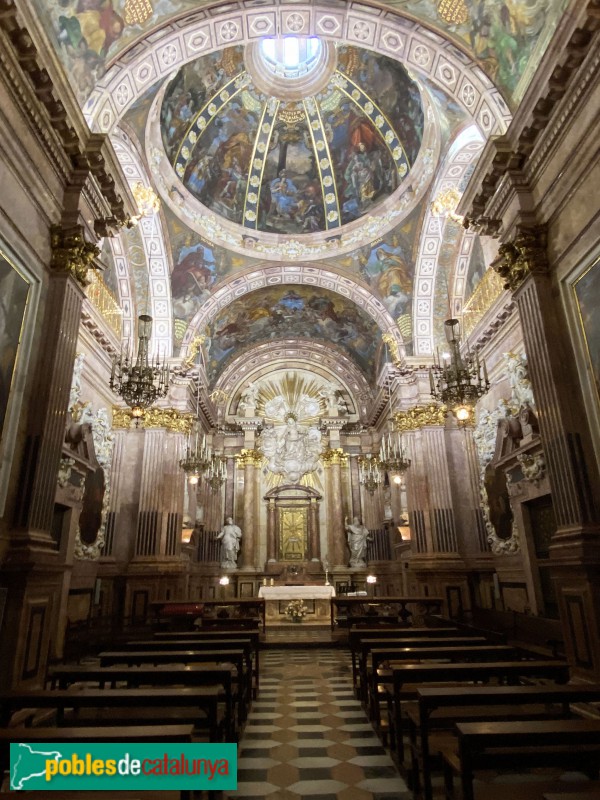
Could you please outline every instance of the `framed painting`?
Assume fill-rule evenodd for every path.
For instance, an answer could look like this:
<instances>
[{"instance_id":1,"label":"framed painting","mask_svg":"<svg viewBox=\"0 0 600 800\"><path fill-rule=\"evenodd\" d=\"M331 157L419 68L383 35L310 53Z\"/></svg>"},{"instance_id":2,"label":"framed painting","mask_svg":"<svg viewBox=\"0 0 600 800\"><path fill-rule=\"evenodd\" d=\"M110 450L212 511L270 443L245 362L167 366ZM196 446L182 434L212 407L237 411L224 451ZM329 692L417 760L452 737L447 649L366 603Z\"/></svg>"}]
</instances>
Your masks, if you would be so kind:
<instances>
[{"instance_id":1,"label":"framed painting","mask_svg":"<svg viewBox=\"0 0 600 800\"><path fill-rule=\"evenodd\" d=\"M16 392L17 377L24 371L24 366L19 363L26 360L24 351L29 349L29 344L24 348L23 341L26 330L31 291L31 281L23 270L14 263L0 246L0 467L0 514L3 509L8 470L10 463L18 410L22 393L22 387Z\"/></svg>"},{"instance_id":2,"label":"framed painting","mask_svg":"<svg viewBox=\"0 0 600 800\"><path fill-rule=\"evenodd\" d=\"M600 307L600 258L598 258L573 282L573 288L586 355L597 400L600 404L600 315L597 311Z\"/></svg>"}]
</instances>

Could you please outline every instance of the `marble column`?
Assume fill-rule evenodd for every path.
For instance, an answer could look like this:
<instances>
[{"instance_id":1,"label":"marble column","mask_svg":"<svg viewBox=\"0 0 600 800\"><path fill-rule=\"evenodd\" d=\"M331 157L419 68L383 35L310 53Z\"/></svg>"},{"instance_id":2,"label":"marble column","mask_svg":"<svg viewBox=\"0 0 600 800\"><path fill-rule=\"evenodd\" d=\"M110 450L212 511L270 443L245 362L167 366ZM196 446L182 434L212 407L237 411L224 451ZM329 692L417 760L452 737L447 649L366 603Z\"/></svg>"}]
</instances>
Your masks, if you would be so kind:
<instances>
[{"instance_id":1,"label":"marble column","mask_svg":"<svg viewBox=\"0 0 600 800\"><path fill-rule=\"evenodd\" d=\"M228 456L226 461L227 473L225 488L224 511L224 517L234 516L235 479L236 461L233 456Z\"/></svg>"},{"instance_id":2,"label":"marble column","mask_svg":"<svg viewBox=\"0 0 600 800\"><path fill-rule=\"evenodd\" d=\"M244 491L243 514L243 531L241 553L241 569L255 570L256 548L257 504L256 499L256 471L257 467L253 456L246 455L244 466Z\"/></svg>"},{"instance_id":3,"label":"marble column","mask_svg":"<svg viewBox=\"0 0 600 800\"><path fill-rule=\"evenodd\" d=\"M309 515L309 519L308 523L309 527L309 557L311 561L320 562L321 557L320 546L319 515L319 510L318 501L314 498L310 500Z\"/></svg>"},{"instance_id":4,"label":"marble column","mask_svg":"<svg viewBox=\"0 0 600 800\"><path fill-rule=\"evenodd\" d=\"M448 468L448 461L444 428L440 426L423 427L422 434L422 444L426 465L429 502L429 511L432 535L432 544L435 552L451 553L457 551L457 544L452 497Z\"/></svg>"},{"instance_id":5,"label":"marble column","mask_svg":"<svg viewBox=\"0 0 600 800\"><path fill-rule=\"evenodd\" d=\"M277 561L278 555L277 539L276 520L276 507L274 499L269 499L267 509L267 561L273 563Z\"/></svg>"},{"instance_id":6,"label":"marble column","mask_svg":"<svg viewBox=\"0 0 600 800\"><path fill-rule=\"evenodd\" d=\"M52 525L58 471L65 434L67 413L84 291L78 282L66 271L50 275L48 284L43 337L43 357L40 361L37 383L35 412L31 416L25 456L26 464L23 470L24 479L21 488L18 516L18 527L27 529L29 536L41 544L52 545L49 533Z\"/></svg>"},{"instance_id":7,"label":"marble column","mask_svg":"<svg viewBox=\"0 0 600 800\"><path fill-rule=\"evenodd\" d=\"M144 446L142 463L135 550L136 557L152 556L159 555L161 551L161 536L163 512L163 468L166 433L165 429L144 430Z\"/></svg>"},{"instance_id":8,"label":"marble column","mask_svg":"<svg viewBox=\"0 0 600 800\"><path fill-rule=\"evenodd\" d=\"M544 230L537 228L520 228L513 241L501 245L498 259L492 265L505 280L505 286L513 291L521 322L529 372L546 464L557 528L550 545L550 556L547 562L554 585L568 658L574 671L599 678L600 674L600 530L598 524L598 492L593 489L599 482L596 466L586 446L589 435L580 387L572 372L574 359L560 302L548 268Z\"/></svg>"},{"instance_id":9,"label":"marble column","mask_svg":"<svg viewBox=\"0 0 600 800\"><path fill-rule=\"evenodd\" d=\"M352 510L352 517L356 516L362 519L361 490L358 455L351 455L349 458L351 486Z\"/></svg>"}]
</instances>

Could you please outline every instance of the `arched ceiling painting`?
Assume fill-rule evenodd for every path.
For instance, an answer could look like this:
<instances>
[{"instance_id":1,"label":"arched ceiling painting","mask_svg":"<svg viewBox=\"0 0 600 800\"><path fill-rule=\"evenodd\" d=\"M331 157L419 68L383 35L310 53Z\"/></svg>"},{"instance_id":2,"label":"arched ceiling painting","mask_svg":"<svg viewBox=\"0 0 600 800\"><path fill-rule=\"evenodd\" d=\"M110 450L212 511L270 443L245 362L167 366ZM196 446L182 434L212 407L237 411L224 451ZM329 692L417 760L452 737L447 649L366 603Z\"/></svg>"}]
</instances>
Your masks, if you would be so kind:
<instances>
[{"instance_id":1,"label":"arched ceiling painting","mask_svg":"<svg viewBox=\"0 0 600 800\"><path fill-rule=\"evenodd\" d=\"M174 353L194 335L203 334L208 377L213 384L223 367L244 350L269 339L311 338L343 347L372 383L383 352L379 327L359 305L326 288L278 285L251 291L221 310L205 330L191 327L200 310L230 291L234 280L251 280L255 270L262 270L268 285L269 267L307 264L331 275L321 287L346 279L383 309L396 324L407 355L411 355L421 306L425 273L423 242L438 239L429 282L436 289L431 300L434 333L445 316L462 233L441 223L438 236L431 233L429 211L447 153L476 119L430 76L419 70L418 62L389 57L327 36L317 42L285 89L287 62L270 58L285 46L256 39L248 45L225 47L167 71L130 105L119 123L138 153L161 200L160 223L170 250ZM432 43L439 35L459 46L502 93L509 106L516 107L565 8L566 0L377 0L355 6L359 13L395 20L395 13L425 25ZM231 13L239 6L199 0L22 0L39 14L40 22L53 42L83 110L98 81L131 48L162 26L185 27L187 15ZM146 274L136 265L139 247L133 233L126 245L138 311L148 295ZM480 249L475 247L467 288L471 293L484 271ZM342 16L355 4L340 4ZM469 59L455 50L458 61Z\"/></svg>"},{"instance_id":2,"label":"arched ceiling painting","mask_svg":"<svg viewBox=\"0 0 600 800\"><path fill-rule=\"evenodd\" d=\"M566 6L566 0L381 0L375 5L407 15L453 40L473 56L508 99L522 96L525 87L541 57L559 16ZM33 4L44 19L50 21L57 49L79 100L83 103L91 93L95 83L105 72L108 65L136 41L171 21L203 8L218 6L215 0L33 0Z\"/></svg>"},{"instance_id":3,"label":"arched ceiling painting","mask_svg":"<svg viewBox=\"0 0 600 800\"><path fill-rule=\"evenodd\" d=\"M377 352L381 344L381 333L376 323L367 313L345 298L335 293L304 286L277 286L252 292L233 302L221 311L206 330L203 345L209 381L213 383L230 358L239 353L240 348L250 347L267 340L307 339L333 343L343 348L359 366L371 383L375 378L375 365Z\"/></svg>"}]
</instances>

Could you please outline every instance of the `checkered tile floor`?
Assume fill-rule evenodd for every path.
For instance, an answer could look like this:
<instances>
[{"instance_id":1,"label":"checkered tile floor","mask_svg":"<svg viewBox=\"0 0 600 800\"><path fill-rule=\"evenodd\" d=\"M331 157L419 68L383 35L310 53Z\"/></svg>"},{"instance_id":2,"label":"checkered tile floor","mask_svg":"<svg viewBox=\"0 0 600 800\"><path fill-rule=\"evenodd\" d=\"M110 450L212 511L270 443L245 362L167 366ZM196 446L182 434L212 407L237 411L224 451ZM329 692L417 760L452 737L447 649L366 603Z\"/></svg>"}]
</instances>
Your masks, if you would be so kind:
<instances>
[{"instance_id":1,"label":"checkered tile floor","mask_svg":"<svg viewBox=\"0 0 600 800\"><path fill-rule=\"evenodd\" d=\"M266 797L272 800L408 800L412 797L388 754L384 750L353 693L349 655L345 650L319 648L306 650L272 649L261 652L261 688L259 697L253 704L239 747L238 790L224 795L235 800Z\"/></svg>"}]
</instances>

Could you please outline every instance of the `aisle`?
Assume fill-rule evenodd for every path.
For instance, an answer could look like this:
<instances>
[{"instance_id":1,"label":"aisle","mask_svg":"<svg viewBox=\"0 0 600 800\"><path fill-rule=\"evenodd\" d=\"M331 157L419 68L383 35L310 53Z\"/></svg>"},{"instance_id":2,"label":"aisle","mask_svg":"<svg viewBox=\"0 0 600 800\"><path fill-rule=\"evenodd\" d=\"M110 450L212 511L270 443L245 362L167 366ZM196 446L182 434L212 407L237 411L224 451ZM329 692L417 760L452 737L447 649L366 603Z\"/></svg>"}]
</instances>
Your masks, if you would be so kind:
<instances>
[{"instance_id":1,"label":"aisle","mask_svg":"<svg viewBox=\"0 0 600 800\"><path fill-rule=\"evenodd\" d=\"M261 689L259 698L254 702L239 749L239 789L225 796L237 799L267 797L271 800L297 800L304 797L313 800L407 800L412 797L368 721L360 704L353 695L349 655L346 650L328 648L270 649L261 652Z\"/></svg>"}]
</instances>

